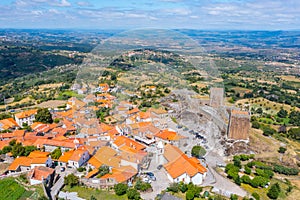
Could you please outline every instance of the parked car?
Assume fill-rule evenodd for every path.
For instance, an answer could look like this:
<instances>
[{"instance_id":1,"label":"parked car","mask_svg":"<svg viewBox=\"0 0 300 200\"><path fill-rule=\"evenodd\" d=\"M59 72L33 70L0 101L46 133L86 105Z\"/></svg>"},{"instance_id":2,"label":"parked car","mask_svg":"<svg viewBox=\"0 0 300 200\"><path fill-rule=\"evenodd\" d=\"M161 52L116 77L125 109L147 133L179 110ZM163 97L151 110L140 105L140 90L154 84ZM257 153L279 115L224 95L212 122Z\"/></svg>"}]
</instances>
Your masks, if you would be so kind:
<instances>
[{"instance_id":1,"label":"parked car","mask_svg":"<svg viewBox=\"0 0 300 200\"><path fill-rule=\"evenodd\" d=\"M143 182L150 183L152 182L151 179L150 179L146 177L145 176L142 180Z\"/></svg>"},{"instance_id":2,"label":"parked car","mask_svg":"<svg viewBox=\"0 0 300 200\"><path fill-rule=\"evenodd\" d=\"M181 125L177 125L177 127L176 128L180 129L184 126Z\"/></svg>"},{"instance_id":3,"label":"parked car","mask_svg":"<svg viewBox=\"0 0 300 200\"><path fill-rule=\"evenodd\" d=\"M65 167L61 167L60 170L62 172L66 171L65 170Z\"/></svg>"},{"instance_id":4,"label":"parked car","mask_svg":"<svg viewBox=\"0 0 300 200\"><path fill-rule=\"evenodd\" d=\"M156 181L156 179L155 175L151 172L146 172L146 174L151 180Z\"/></svg>"}]
</instances>

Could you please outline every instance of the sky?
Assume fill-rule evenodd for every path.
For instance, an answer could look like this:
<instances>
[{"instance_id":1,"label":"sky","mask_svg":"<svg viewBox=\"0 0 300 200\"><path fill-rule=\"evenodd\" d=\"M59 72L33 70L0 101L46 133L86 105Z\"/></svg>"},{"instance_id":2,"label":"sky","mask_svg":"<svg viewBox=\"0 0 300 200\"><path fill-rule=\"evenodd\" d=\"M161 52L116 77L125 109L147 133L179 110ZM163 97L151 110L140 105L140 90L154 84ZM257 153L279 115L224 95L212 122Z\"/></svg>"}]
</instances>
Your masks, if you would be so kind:
<instances>
[{"instance_id":1,"label":"sky","mask_svg":"<svg viewBox=\"0 0 300 200\"><path fill-rule=\"evenodd\" d=\"M182 28L208 30L300 30L300 0L86 0L0 0L0 28L46 28L53 29L57 28L64 29L72 28L85 29L122 29L155 28L176 29Z\"/></svg>"}]
</instances>

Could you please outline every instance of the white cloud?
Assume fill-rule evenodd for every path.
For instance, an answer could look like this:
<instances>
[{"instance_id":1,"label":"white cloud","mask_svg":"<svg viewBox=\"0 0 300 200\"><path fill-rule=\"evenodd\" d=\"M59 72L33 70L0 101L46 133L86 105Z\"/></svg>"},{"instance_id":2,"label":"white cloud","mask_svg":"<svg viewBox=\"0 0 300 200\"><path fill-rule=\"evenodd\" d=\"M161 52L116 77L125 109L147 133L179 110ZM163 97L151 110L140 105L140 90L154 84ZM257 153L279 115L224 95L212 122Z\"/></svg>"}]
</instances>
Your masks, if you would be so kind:
<instances>
[{"instance_id":1,"label":"white cloud","mask_svg":"<svg viewBox=\"0 0 300 200\"><path fill-rule=\"evenodd\" d=\"M93 6L90 2L84 1L81 1L77 2L77 5L83 7L89 7Z\"/></svg>"}]
</instances>

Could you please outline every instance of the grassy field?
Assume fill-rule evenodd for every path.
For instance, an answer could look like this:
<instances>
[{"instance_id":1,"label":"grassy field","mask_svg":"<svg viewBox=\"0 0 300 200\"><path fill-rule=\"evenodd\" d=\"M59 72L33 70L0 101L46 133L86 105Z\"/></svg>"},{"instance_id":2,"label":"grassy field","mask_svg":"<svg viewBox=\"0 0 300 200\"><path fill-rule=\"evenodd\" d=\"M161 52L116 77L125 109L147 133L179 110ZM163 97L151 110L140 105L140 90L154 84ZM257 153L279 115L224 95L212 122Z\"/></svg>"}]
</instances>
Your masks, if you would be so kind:
<instances>
[{"instance_id":1,"label":"grassy field","mask_svg":"<svg viewBox=\"0 0 300 200\"><path fill-rule=\"evenodd\" d=\"M294 76L281 76L281 79L286 81L299 82L300 82L300 79Z\"/></svg>"},{"instance_id":2,"label":"grassy field","mask_svg":"<svg viewBox=\"0 0 300 200\"><path fill-rule=\"evenodd\" d=\"M80 98L84 97L84 95L77 94L76 92L72 91L65 91L61 93L60 93L58 98L59 100L59 97L66 96L68 96Z\"/></svg>"},{"instance_id":3,"label":"grassy field","mask_svg":"<svg viewBox=\"0 0 300 200\"><path fill-rule=\"evenodd\" d=\"M239 87L234 87L232 88L236 93L240 93L242 97L245 93L249 93L253 91L253 90L245 88Z\"/></svg>"},{"instance_id":4,"label":"grassy field","mask_svg":"<svg viewBox=\"0 0 300 200\"><path fill-rule=\"evenodd\" d=\"M85 199L90 199L92 195L93 196L98 200L102 200L106 199L113 200L127 200L127 196L126 195L120 196L115 195L113 192L111 192L103 190L99 190L88 188L77 186L75 186L71 188L68 186L66 186L62 189L69 192L77 192L78 196Z\"/></svg>"},{"instance_id":5,"label":"grassy field","mask_svg":"<svg viewBox=\"0 0 300 200\"><path fill-rule=\"evenodd\" d=\"M251 99L242 99L235 102L235 105L243 104L242 105L246 103L250 103L251 107L257 108L261 107L264 111L265 113L272 114L276 114L281 108L281 107L289 112L290 112L292 108L291 106L286 104L273 102L261 97L257 98ZM295 108L296 111L300 111L300 108L295 107L297 108ZM269 110L266 109L269 108Z\"/></svg>"},{"instance_id":6,"label":"grassy field","mask_svg":"<svg viewBox=\"0 0 300 200\"><path fill-rule=\"evenodd\" d=\"M17 104L28 103L31 99L28 97L25 98L20 101L16 102L14 102L4 105L0 105L0 109L2 109L6 107L7 106L15 106Z\"/></svg>"},{"instance_id":7,"label":"grassy field","mask_svg":"<svg viewBox=\"0 0 300 200\"><path fill-rule=\"evenodd\" d=\"M4 199L15 200L24 199L24 200L31 196L32 192L31 191L27 191L21 186L12 178L6 178L1 180L0 181L0 199Z\"/></svg>"}]
</instances>

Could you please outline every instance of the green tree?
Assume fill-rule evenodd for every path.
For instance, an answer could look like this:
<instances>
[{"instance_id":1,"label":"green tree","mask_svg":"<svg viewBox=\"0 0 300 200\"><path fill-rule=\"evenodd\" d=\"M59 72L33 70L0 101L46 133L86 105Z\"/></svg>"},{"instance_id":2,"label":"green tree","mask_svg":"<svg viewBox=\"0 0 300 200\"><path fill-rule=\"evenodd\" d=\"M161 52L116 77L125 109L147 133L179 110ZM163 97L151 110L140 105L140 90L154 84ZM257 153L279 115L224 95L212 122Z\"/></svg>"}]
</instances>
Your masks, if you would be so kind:
<instances>
[{"instance_id":1,"label":"green tree","mask_svg":"<svg viewBox=\"0 0 300 200\"><path fill-rule=\"evenodd\" d=\"M109 166L104 165L100 166L100 168L98 169L99 175L99 177L105 176L104 175L109 173L110 171L110 170Z\"/></svg>"},{"instance_id":2,"label":"green tree","mask_svg":"<svg viewBox=\"0 0 300 200\"><path fill-rule=\"evenodd\" d=\"M117 183L119 184L114 185L114 190L116 194L116 195L120 196L125 194L128 188L128 186L127 185L122 183Z\"/></svg>"},{"instance_id":3,"label":"green tree","mask_svg":"<svg viewBox=\"0 0 300 200\"><path fill-rule=\"evenodd\" d=\"M68 176L64 177L64 184L66 185L70 185L68 186L72 187L79 184L79 178L73 174L69 174Z\"/></svg>"},{"instance_id":4,"label":"green tree","mask_svg":"<svg viewBox=\"0 0 300 200\"><path fill-rule=\"evenodd\" d=\"M258 193L254 192L253 194L252 192L252 196L253 196L255 200L260 200L260 197Z\"/></svg>"},{"instance_id":5,"label":"green tree","mask_svg":"<svg viewBox=\"0 0 300 200\"><path fill-rule=\"evenodd\" d=\"M24 156L28 156L31 152L36 150L38 149L34 146L25 146L25 149Z\"/></svg>"},{"instance_id":6,"label":"green tree","mask_svg":"<svg viewBox=\"0 0 300 200\"><path fill-rule=\"evenodd\" d=\"M188 191L192 191L194 195L194 197L200 197L200 193L202 192L202 188L197 186L190 182L187 186L188 187Z\"/></svg>"},{"instance_id":7,"label":"green tree","mask_svg":"<svg viewBox=\"0 0 300 200\"><path fill-rule=\"evenodd\" d=\"M300 126L300 113L299 111L295 111L295 110L291 112L290 111L289 119L291 120L288 122L296 126Z\"/></svg>"},{"instance_id":8,"label":"green tree","mask_svg":"<svg viewBox=\"0 0 300 200\"><path fill-rule=\"evenodd\" d=\"M166 189L169 191L176 193L179 191L179 184L177 183L171 183L169 187Z\"/></svg>"},{"instance_id":9,"label":"green tree","mask_svg":"<svg viewBox=\"0 0 300 200\"><path fill-rule=\"evenodd\" d=\"M186 200L193 200L194 198L194 192L190 190L189 189L186 193Z\"/></svg>"},{"instance_id":10,"label":"green tree","mask_svg":"<svg viewBox=\"0 0 300 200\"><path fill-rule=\"evenodd\" d=\"M259 129L260 127L260 123L256 121L253 121L252 124L252 128Z\"/></svg>"},{"instance_id":11,"label":"green tree","mask_svg":"<svg viewBox=\"0 0 300 200\"><path fill-rule=\"evenodd\" d=\"M180 191L183 193L185 193L188 189L187 183L186 185L184 182L180 182L179 187Z\"/></svg>"},{"instance_id":12,"label":"green tree","mask_svg":"<svg viewBox=\"0 0 300 200\"><path fill-rule=\"evenodd\" d=\"M267 194L268 197L272 199L277 199L281 191L281 189L278 183L276 183L272 185L269 190Z\"/></svg>"},{"instance_id":13,"label":"green tree","mask_svg":"<svg viewBox=\"0 0 300 200\"><path fill-rule=\"evenodd\" d=\"M277 114L278 117L282 118L286 118L288 116L288 112L285 110L281 108L279 112Z\"/></svg>"},{"instance_id":14,"label":"green tree","mask_svg":"<svg viewBox=\"0 0 300 200\"><path fill-rule=\"evenodd\" d=\"M140 194L137 190L133 188L129 188L129 190L128 188L126 192L128 199L132 200L130 199L135 200L139 200L140 198Z\"/></svg>"},{"instance_id":15,"label":"green tree","mask_svg":"<svg viewBox=\"0 0 300 200\"><path fill-rule=\"evenodd\" d=\"M251 168L250 168L246 165L244 168L244 172L249 175L251 174Z\"/></svg>"},{"instance_id":16,"label":"green tree","mask_svg":"<svg viewBox=\"0 0 300 200\"><path fill-rule=\"evenodd\" d=\"M268 126L264 126L262 129L263 131L263 135L268 136L272 135L276 133L276 130Z\"/></svg>"},{"instance_id":17,"label":"green tree","mask_svg":"<svg viewBox=\"0 0 300 200\"><path fill-rule=\"evenodd\" d=\"M287 149L283 147L279 147L278 152L282 154L284 154L285 153Z\"/></svg>"},{"instance_id":18,"label":"green tree","mask_svg":"<svg viewBox=\"0 0 300 200\"><path fill-rule=\"evenodd\" d=\"M58 158L62 155L61 148L59 147L57 148L50 154L52 159L60 159Z\"/></svg>"},{"instance_id":19,"label":"green tree","mask_svg":"<svg viewBox=\"0 0 300 200\"><path fill-rule=\"evenodd\" d=\"M203 157L206 153L206 150L202 147L197 145L192 148L192 153L191 151L192 156L196 157L197 158Z\"/></svg>"},{"instance_id":20,"label":"green tree","mask_svg":"<svg viewBox=\"0 0 300 200\"><path fill-rule=\"evenodd\" d=\"M23 147L21 143L16 143L18 144L15 144L12 148L11 152L13 156L14 157L16 158L18 156L23 156L25 152L25 148Z\"/></svg>"},{"instance_id":21,"label":"green tree","mask_svg":"<svg viewBox=\"0 0 300 200\"><path fill-rule=\"evenodd\" d=\"M257 114L262 114L263 112L263 110L260 106L256 111Z\"/></svg>"},{"instance_id":22,"label":"green tree","mask_svg":"<svg viewBox=\"0 0 300 200\"><path fill-rule=\"evenodd\" d=\"M300 127L296 128L291 128L288 132L288 136L293 139L296 140L300 140ZM300 119L299 120L300 122Z\"/></svg>"},{"instance_id":23,"label":"green tree","mask_svg":"<svg viewBox=\"0 0 300 200\"><path fill-rule=\"evenodd\" d=\"M16 139L14 139L10 141L9 144L12 148L15 144L16 146Z\"/></svg>"},{"instance_id":24,"label":"green tree","mask_svg":"<svg viewBox=\"0 0 300 200\"><path fill-rule=\"evenodd\" d=\"M39 197L38 200L48 200L48 198L47 197L43 195L44 196Z\"/></svg>"},{"instance_id":25,"label":"green tree","mask_svg":"<svg viewBox=\"0 0 300 200\"><path fill-rule=\"evenodd\" d=\"M38 108L37 114L35 116L35 121L45 123L49 123L49 124L53 123L52 115L51 115L50 111L46 108L40 108L39 110Z\"/></svg>"},{"instance_id":26,"label":"green tree","mask_svg":"<svg viewBox=\"0 0 300 200\"><path fill-rule=\"evenodd\" d=\"M230 200L238 200L238 196L235 194L231 194L230 196Z\"/></svg>"},{"instance_id":27,"label":"green tree","mask_svg":"<svg viewBox=\"0 0 300 200\"><path fill-rule=\"evenodd\" d=\"M270 181L266 178L261 176L257 176L252 179L250 184L251 186L256 188L260 186L261 187L263 187Z\"/></svg>"},{"instance_id":28,"label":"green tree","mask_svg":"<svg viewBox=\"0 0 300 200\"><path fill-rule=\"evenodd\" d=\"M3 154L5 154L11 152L12 148L11 146L5 146L4 148L3 146L2 153Z\"/></svg>"},{"instance_id":29,"label":"green tree","mask_svg":"<svg viewBox=\"0 0 300 200\"><path fill-rule=\"evenodd\" d=\"M241 178L241 182L242 182L246 184L250 184L251 182L251 180L249 176L245 175L244 174Z\"/></svg>"},{"instance_id":30,"label":"green tree","mask_svg":"<svg viewBox=\"0 0 300 200\"><path fill-rule=\"evenodd\" d=\"M11 118L12 116L10 114L6 113L1 113L0 116L0 120L7 119L7 118ZM2 98L2 100L3 100L3 99Z\"/></svg>"},{"instance_id":31,"label":"green tree","mask_svg":"<svg viewBox=\"0 0 300 200\"><path fill-rule=\"evenodd\" d=\"M90 200L98 200L92 195L90 198Z\"/></svg>"}]
</instances>

